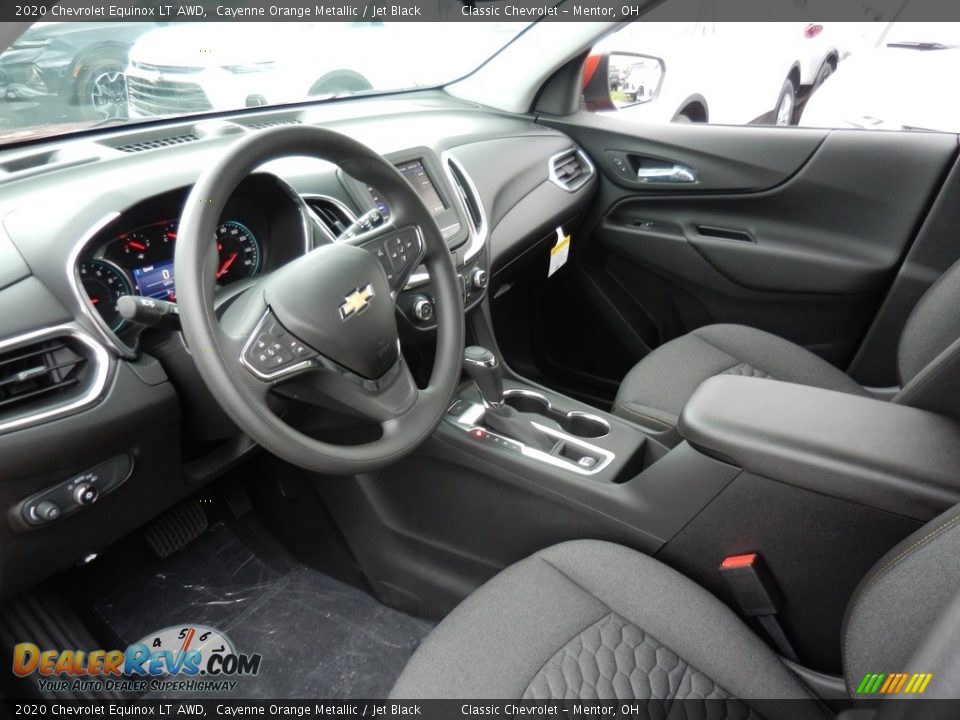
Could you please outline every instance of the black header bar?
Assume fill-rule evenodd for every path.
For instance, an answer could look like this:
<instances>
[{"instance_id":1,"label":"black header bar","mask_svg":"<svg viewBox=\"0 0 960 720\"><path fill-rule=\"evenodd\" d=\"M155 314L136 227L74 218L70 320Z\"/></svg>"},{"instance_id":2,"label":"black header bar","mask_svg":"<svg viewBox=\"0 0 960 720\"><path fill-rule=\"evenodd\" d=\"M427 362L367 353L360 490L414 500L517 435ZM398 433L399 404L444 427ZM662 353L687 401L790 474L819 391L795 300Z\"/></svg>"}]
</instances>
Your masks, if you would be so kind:
<instances>
[{"instance_id":1,"label":"black header bar","mask_svg":"<svg viewBox=\"0 0 960 720\"><path fill-rule=\"evenodd\" d=\"M5 0L0 8L0 21L72 21L237 22L244 21L267 22L404 22L529 22L539 20L566 22L603 21L617 22L637 19L649 13L648 20L665 21L693 21L697 20L738 21L960 21L960 4L954 0L765 0L553 0L340 0L193 0L186 2L161 0Z\"/></svg>"}]
</instances>

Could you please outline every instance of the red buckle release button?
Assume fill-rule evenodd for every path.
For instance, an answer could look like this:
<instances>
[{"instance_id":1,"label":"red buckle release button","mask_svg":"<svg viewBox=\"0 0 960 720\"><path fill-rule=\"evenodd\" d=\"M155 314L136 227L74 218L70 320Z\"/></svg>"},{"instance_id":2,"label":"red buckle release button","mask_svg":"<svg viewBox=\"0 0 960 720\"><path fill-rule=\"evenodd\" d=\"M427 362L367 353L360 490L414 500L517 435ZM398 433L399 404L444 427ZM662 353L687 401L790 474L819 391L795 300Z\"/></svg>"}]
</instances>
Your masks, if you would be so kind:
<instances>
[{"instance_id":1,"label":"red buckle release button","mask_svg":"<svg viewBox=\"0 0 960 720\"><path fill-rule=\"evenodd\" d=\"M757 556L757 553L750 553L739 555L729 556L722 561L721 568L725 569L749 567L755 564Z\"/></svg>"},{"instance_id":2,"label":"red buckle release button","mask_svg":"<svg viewBox=\"0 0 960 720\"><path fill-rule=\"evenodd\" d=\"M741 555L729 556L722 561L719 571L744 614L750 616L776 615L780 602L780 594L766 565L759 553L750 553Z\"/></svg>"}]
</instances>

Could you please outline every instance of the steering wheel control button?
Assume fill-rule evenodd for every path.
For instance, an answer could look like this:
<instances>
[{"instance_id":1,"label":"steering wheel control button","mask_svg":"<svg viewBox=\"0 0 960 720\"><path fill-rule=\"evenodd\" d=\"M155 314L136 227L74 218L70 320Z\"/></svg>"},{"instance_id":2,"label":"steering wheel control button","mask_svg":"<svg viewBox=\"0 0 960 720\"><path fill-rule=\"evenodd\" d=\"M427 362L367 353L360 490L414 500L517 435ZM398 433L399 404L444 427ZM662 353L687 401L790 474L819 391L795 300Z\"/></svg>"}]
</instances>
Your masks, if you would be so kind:
<instances>
[{"instance_id":1,"label":"steering wheel control button","mask_svg":"<svg viewBox=\"0 0 960 720\"><path fill-rule=\"evenodd\" d=\"M243 361L258 374L265 378L269 378L302 362L317 357L318 353L304 344L285 329L269 312L261 322L258 330L254 334L253 340L243 352Z\"/></svg>"},{"instance_id":2,"label":"steering wheel control button","mask_svg":"<svg viewBox=\"0 0 960 720\"><path fill-rule=\"evenodd\" d=\"M133 464L129 455L124 454L116 456L90 469L54 486L48 488L24 501L22 505L21 516L28 525L37 526L52 522L92 504L125 481L132 474Z\"/></svg>"},{"instance_id":3,"label":"steering wheel control button","mask_svg":"<svg viewBox=\"0 0 960 720\"><path fill-rule=\"evenodd\" d=\"M406 228L386 238L378 239L364 246L368 250L377 258L386 273L388 281L392 287L396 285L396 281L403 280L419 261L422 254L422 242L416 228Z\"/></svg>"},{"instance_id":4,"label":"steering wheel control button","mask_svg":"<svg viewBox=\"0 0 960 720\"><path fill-rule=\"evenodd\" d=\"M389 283L392 285L396 275L392 262L390 260L386 240L372 250L373 253L380 263L387 277Z\"/></svg>"}]
</instances>

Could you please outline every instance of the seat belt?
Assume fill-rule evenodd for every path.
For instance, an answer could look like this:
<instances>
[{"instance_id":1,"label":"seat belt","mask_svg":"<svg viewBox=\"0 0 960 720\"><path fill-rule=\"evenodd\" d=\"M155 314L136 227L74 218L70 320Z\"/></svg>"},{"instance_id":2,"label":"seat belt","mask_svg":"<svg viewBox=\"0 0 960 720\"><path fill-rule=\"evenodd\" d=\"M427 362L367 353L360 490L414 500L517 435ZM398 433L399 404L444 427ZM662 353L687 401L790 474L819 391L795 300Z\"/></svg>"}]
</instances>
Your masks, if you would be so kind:
<instances>
[{"instance_id":1,"label":"seat belt","mask_svg":"<svg viewBox=\"0 0 960 720\"><path fill-rule=\"evenodd\" d=\"M782 600L782 596L778 589L768 568L759 553L749 553L727 557L721 563L720 572L744 615L756 618L767 633L782 656L795 662L799 662L796 653L777 617Z\"/></svg>"}]
</instances>

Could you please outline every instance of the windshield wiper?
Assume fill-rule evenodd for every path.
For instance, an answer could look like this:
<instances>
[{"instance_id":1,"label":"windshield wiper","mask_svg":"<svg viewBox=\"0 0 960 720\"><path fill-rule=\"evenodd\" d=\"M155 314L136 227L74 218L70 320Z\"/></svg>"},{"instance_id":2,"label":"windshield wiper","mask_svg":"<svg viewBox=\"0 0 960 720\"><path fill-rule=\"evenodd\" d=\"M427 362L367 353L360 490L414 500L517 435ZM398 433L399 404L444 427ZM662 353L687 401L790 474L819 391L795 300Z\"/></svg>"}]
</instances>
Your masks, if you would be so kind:
<instances>
[{"instance_id":1,"label":"windshield wiper","mask_svg":"<svg viewBox=\"0 0 960 720\"><path fill-rule=\"evenodd\" d=\"M911 49L926 51L929 50L940 50L949 49L953 46L937 42L921 41L898 41L887 43L887 47Z\"/></svg>"}]
</instances>

